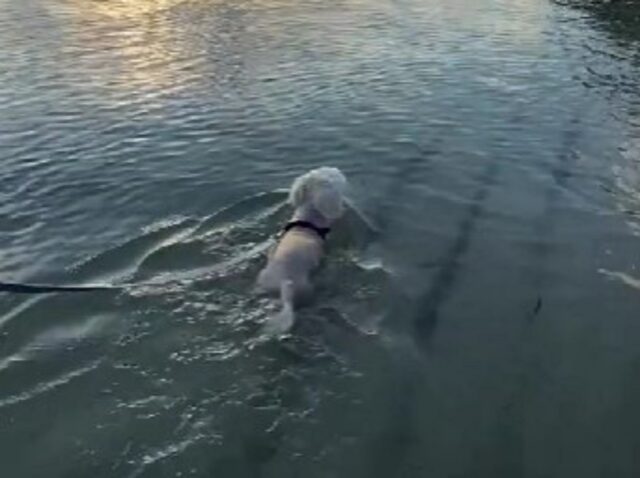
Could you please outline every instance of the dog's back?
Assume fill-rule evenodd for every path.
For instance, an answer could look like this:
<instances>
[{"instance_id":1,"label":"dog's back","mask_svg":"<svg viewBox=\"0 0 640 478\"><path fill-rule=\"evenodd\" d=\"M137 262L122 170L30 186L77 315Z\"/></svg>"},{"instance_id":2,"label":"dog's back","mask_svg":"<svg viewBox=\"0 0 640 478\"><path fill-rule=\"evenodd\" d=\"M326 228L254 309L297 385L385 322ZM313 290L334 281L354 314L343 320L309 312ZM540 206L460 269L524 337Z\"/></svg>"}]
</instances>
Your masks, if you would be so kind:
<instances>
[{"instance_id":1,"label":"dog's back","mask_svg":"<svg viewBox=\"0 0 640 478\"><path fill-rule=\"evenodd\" d=\"M258 277L258 285L268 292L279 293L283 281L292 281L296 295L303 292L307 292L310 288L309 276L312 270L318 266L322 251L322 245L320 241L305 231L292 230L285 234L271 256L268 264Z\"/></svg>"}]
</instances>

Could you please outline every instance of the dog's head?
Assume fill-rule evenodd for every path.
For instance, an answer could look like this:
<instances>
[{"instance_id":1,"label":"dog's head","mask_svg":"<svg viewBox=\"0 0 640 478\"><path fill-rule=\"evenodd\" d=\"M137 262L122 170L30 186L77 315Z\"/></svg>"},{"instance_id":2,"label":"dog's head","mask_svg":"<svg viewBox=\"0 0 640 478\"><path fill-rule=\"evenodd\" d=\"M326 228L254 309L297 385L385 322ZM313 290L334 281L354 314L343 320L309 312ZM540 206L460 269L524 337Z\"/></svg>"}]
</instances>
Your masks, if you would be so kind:
<instances>
[{"instance_id":1,"label":"dog's head","mask_svg":"<svg viewBox=\"0 0 640 478\"><path fill-rule=\"evenodd\" d=\"M331 167L323 167L313 170L299 177L294 181L290 191L289 202L295 207L311 206L329 221L333 221L339 218L344 212L344 196L347 186L347 180L339 169Z\"/></svg>"}]
</instances>

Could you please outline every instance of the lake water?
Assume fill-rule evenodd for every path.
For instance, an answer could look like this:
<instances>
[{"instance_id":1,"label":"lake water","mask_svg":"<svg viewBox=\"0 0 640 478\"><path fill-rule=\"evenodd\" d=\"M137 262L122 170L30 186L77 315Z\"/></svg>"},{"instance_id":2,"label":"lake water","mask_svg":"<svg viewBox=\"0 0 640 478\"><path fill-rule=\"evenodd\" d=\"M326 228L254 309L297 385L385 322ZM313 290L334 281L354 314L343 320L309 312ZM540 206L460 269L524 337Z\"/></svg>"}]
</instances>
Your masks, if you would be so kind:
<instances>
[{"instance_id":1,"label":"lake water","mask_svg":"<svg viewBox=\"0 0 640 478\"><path fill-rule=\"evenodd\" d=\"M33 296L0 295L0 460L3 477L541 477L638 477L640 473L640 33L639 9L631 2L599 3L534 0L236 0L0 0L0 281L133 284L121 290ZM260 326L275 304L250 292L264 253L288 214L283 191L297 175L322 164L340 167L351 180L351 196L364 216L351 211L330 240L327 260L318 274L315 302L302 310L293 335L281 341L261 341Z\"/></svg>"}]
</instances>

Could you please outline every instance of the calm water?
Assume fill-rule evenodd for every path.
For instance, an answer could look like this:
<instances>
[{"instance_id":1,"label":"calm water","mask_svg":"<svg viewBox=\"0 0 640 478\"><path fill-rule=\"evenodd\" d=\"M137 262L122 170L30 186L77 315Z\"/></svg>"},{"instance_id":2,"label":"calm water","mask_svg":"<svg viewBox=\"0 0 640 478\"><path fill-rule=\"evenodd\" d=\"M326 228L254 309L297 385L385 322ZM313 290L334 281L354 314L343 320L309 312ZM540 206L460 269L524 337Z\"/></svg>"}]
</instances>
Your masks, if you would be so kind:
<instances>
[{"instance_id":1,"label":"calm water","mask_svg":"<svg viewBox=\"0 0 640 478\"><path fill-rule=\"evenodd\" d=\"M640 21L619 5L578 8L545 0L270 0L0 0L0 278L5 280L139 284L130 288L97 293L0 297L0 460L3 477L550 477L636 477L640 475L640 237ZM278 343L260 341L259 326L275 304L249 292L265 250L288 213L281 190L297 175L319 165L338 165L352 179L354 200L378 232L350 213L332 240L327 262L318 275L317 301L302 312L293 337Z\"/></svg>"}]
</instances>

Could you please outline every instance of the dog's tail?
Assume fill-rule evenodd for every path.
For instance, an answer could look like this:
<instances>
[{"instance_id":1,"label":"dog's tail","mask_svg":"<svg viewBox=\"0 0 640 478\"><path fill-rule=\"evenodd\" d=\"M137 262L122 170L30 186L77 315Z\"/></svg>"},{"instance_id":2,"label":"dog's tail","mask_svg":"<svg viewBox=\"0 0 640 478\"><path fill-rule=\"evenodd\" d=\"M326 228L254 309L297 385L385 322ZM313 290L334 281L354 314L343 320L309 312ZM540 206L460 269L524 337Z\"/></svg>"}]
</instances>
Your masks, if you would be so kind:
<instances>
[{"instance_id":1,"label":"dog's tail","mask_svg":"<svg viewBox=\"0 0 640 478\"><path fill-rule=\"evenodd\" d=\"M272 336L286 334L293 325L295 319L294 306L294 300L295 290L293 281L289 280L283 280L280 285L280 293L282 305L281 311L270 317L265 325L264 330L265 333Z\"/></svg>"}]
</instances>

